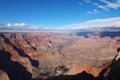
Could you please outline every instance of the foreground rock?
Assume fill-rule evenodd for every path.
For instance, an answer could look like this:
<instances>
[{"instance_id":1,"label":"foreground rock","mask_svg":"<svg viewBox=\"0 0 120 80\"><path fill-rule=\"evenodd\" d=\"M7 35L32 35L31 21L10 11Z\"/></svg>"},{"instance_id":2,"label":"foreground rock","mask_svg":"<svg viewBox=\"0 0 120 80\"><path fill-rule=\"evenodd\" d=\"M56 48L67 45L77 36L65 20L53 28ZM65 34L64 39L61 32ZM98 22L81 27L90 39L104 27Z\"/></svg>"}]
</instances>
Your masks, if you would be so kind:
<instances>
[{"instance_id":1,"label":"foreground rock","mask_svg":"<svg viewBox=\"0 0 120 80\"><path fill-rule=\"evenodd\" d=\"M99 79L102 80L100 79L111 80L120 80L120 48L116 49L118 50L118 53L112 61L110 65L106 68L103 69L100 74Z\"/></svg>"},{"instance_id":2,"label":"foreground rock","mask_svg":"<svg viewBox=\"0 0 120 80\"><path fill-rule=\"evenodd\" d=\"M5 72L1 70L0 71L0 80L9 80L9 78L6 72Z\"/></svg>"}]
</instances>

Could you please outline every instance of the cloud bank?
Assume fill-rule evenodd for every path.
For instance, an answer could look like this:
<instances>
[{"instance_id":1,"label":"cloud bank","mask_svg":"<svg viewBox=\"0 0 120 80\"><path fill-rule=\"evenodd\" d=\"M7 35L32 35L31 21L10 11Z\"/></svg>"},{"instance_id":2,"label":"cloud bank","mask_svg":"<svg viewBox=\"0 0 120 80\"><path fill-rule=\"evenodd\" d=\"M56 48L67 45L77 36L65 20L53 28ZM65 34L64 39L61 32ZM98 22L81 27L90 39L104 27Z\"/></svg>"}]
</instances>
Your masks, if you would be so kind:
<instances>
[{"instance_id":1,"label":"cloud bank","mask_svg":"<svg viewBox=\"0 0 120 80\"><path fill-rule=\"evenodd\" d=\"M10 24L12 23L4 24L0 24L0 31L5 30L25 30L23 31L27 30L31 30L44 31L57 31L64 30L62 31L67 30L99 30L104 29L104 30L108 29L109 30L110 29L114 31L115 29L118 30L116 29L120 30L120 17L111 17L113 18L98 19L90 20L82 23L76 24L72 24L66 25L60 28L60 27L55 29L51 28L42 27L38 26L34 26L28 25L24 23L18 23Z\"/></svg>"},{"instance_id":2,"label":"cloud bank","mask_svg":"<svg viewBox=\"0 0 120 80\"><path fill-rule=\"evenodd\" d=\"M0 29L41 29L41 27L40 26L28 25L27 24L23 22L24 23L18 23L10 24L12 23L4 24L0 24Z\"/></svg>"},{"instance_id":3,"label":"cloud bank","mask_svg":"<svg viewBox=\"0 0 120 80\"><path fill-rule=\"evenodd\" d=\"M75 24L65 25L70 29L94 29L107 28L120 28L120 17L113 17L113 18L99 19L90 20L79 24Z\"/></svg>"}]
</instances>

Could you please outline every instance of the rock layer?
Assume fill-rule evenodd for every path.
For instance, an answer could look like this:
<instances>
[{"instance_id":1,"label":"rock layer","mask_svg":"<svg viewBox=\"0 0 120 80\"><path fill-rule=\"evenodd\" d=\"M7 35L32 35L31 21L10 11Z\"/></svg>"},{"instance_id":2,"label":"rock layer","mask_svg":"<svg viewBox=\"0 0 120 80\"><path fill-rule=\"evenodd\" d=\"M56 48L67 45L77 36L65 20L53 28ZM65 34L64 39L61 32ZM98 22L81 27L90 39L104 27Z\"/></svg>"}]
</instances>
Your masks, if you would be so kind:
<instances>
[{"instance_id":1,"label":"rock layer","mask_svg":"<svg viewBox=\"0 0 120 80\"><path fill-rule=\"evenodd\" d=\"M7 73L10 79L11 80L21 80L40 79L46 79L54 76L67 75L75 75L79 73L84 73L79 75L85 75L90 74L89 76L93 78L99 77L103 69L107 68L106 72L104 73L102 77L105 78L109 75L111 75L112 74L108 74L110 69L112 69L113 68L108 68L110 64L114 64L109 62L111 62L111 61L117 53L116 48L120 46L120 37L118 36L112 38L108 36L100 37L100 34L88 34L88 39L83 36L79 36L75 34L52 33L51 33L0 33L0 69L1 69ZM26 76L20 76L24 74ZM106 77L104 76L107 75Z\"/></svg>"}]
</instances>

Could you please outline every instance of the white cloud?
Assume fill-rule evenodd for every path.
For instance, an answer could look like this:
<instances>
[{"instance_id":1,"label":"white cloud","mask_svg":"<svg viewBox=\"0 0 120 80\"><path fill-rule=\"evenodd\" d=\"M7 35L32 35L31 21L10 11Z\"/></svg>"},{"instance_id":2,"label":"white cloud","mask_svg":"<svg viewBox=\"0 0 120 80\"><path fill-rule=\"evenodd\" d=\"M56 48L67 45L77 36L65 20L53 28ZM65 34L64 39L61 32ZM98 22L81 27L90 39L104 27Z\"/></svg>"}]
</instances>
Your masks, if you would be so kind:
<instances>
[{"instance_id":1,"label":"white cloud","mask_svg":"<svg viewBox=\"0 0 120 80\"><path fill-rule=\"evenodd\" d=\"M99 0L107 5L104 6L107 8L117 9L120 8L120 0L115 0L117 1L112 2L105 0Z\"/></svg>"},{"instance_id":2,"label":"white cloud","mask_svg":"<svg viewBox=\"0 0 120 80\"><path fill-rule=\"evenodd\" d=\"M74 24L68 25L66 26L70 29L84 29L89 28L87 29L94 28L109 28L113 27L117 28L115 27L120 28L120 17L114 17L112 18L100 19L90 20L83 23L78 24Z\"/></svg>"},{"instance_id":3,"label":"white cloud","mask_svg":"<svg viewBox=\"0 0 120 80\"><path fill-rule=\"evenodd\" d=\"M79 5L83 5L83 3L82 2L78 2Z\"/></svg>"},{"instance_id":4,"label":"white cloud","mask_svg":"<svg viewBox=\"0 0 120 80\"><path fill-rule=\"evenodd\" d=\"M120 8L120 0L115 0L111 1L107 0L99 0L102 4L92 1L94 0L89 1L91 0L84 0L84 2L89 3L90 3L95 6L97 7L95 8L98 8L104 11L109 11L111 9L116 9L116 10ZM91 13L90 11L89 13Z\"/></svg>"},{"instance_id":5,"label":"white cloud","mask_svg":"<svg viewBox=\"0 0 120 80\"><path fill-rule=\"evenodd\" d=\"M49 28L37 25L27 25L27 24L23 22L24 23L10 23L4 24L0 23L0 32L3 31L4 31L4 30L9 32L9 30L16 31L23 31L21 30L25 31L30 30L30 31L35 30L39 31L40 30L44 30L42 31L46 30L50 30L52 28Z\"/></svg>"},{"instance_id":6,"label":"white cloud","mask_svg":"<svg viewBox=\"0 0 120 80\"><path fill-rule=\"evenodd\" d=\"M24 23L15 23L11 26L22 27L26 26L26 24Z\"/></svg>"},{"instance_id":7,"label":"white cloud","mask_svg":"<svg viewBox=\"0 0 120 80\"><path fill-rule=\"evenodd\" d=\"M75 29L73 30L82 29L91 29L96 28L94 29L107 28L120 28L120 17L113 17L111 18L97 19L87 21L82 23L76 24L64 25L66 26L61 27L61 29ZM7 24L0 24L0 29L14 29L12 30L17 29L36 29L47 30L47 28L43 27L45 28L42 27L33 25L31 26L24 23L15 23L13 24L9 23ZM50 30L49 28L48 30Z\"/></svg>"},{"instance_id":8,"label":"white cloud","mask_svg":"<svg viewBox=\"0 0 120 80\"><path fill-rule=\"evenodd\" d=\"M98 4L99 3L93 2L92 3L92 4L97 6Z\"/></svg>"},{"instance_id":9,"label":"white cloud","mask_svg":"<svg viewBox=\"0 0 120 80\"><path fill-rule=\"evenodd\" d=\"M97 6L97 7L105 11L106 11L110 10L104 6L100 5Z\"/></svg>"},{"instance_id":10,"label":"white cloud","mask_svg":"<svg viewBox=\"0 0 120 80\"><path fill-rule=\"evenodd\" d=\"M95 6L95 7L93 10L88 10L88 11L86 11L86 13L88 15L88 14L97 14L103 11L110 11L111 9L117 10L117 9L120 9L120 0L98 0L98 1L95 1L95 0L83 0L83 3L80 2L78 2L79 5L83 5L83 3L88 3ZM98 11L95 11L95 9ZM85 4L84 4L85 5ZM87 5L87 4L86 4Z\"/></svg>"},{"instance_id":11,"label":"white cloud","mask_svg":"<svg viewBox=\"0 0 120 80\"><path fill-rule=\"evenodd\" d=\"M24 23L13 23L15 24L8 23L6 26L6 28L15 29L26 29L28 26Z\"/></svg>"},{"instance_id":12,"label":"white cloud","mask_svg":"<svg viewBox=\"0 0 120 80\"><path fill-rule=\"evenodd\" d=\"M7 26L10 27L13 25L10 23L8 23Z\"/></svg>"},{"instance_id":13,"label":"white cloud","mask_svg":"<svg viewBox=\"0 0 120 80\"><path fill-rule=\"evenodd\" d=\"M104 6L94 2L91 3L96 6L98 7L96 8L99 8L103 10L108 11L109 9Z\"/></svg>"},{"instance_id":14,"label":"white cloud","mask_svg":"<svg viewBox=\"0 0 120 80\"><path fill-rule=\"evenodd\" d=\"M101 12L95 9L91 11L87 11L86 14L86 15L97 14L101 13Z\"/></svg>"},{"instance_id":15,"label":"white cloud","mask_svg":"<svg viewBox=\"0 0 120 80\"><path fill-rule=\"evenodd\" d=\"M26 24L25 23L21 23L20 26L26 26Z\"/></svg>"},{"instance_id":16,"label":"white cloud","mask_svg":"<svg viewBox=\"0 0 120 80\"><path fill-rule=\"evenodd\" d=\"M84 0L85 3L90 3L92 1L90 0Z\"/></svg>"},{"instance_id":17,"label":"white cloud","mask_svg":"<svg viewBox=\"0 0 120 80\"><path fill-rule=\"evenodd\" d=\"M30 28L28 29L44 29L39 26L32 25L28 27Z\"/></svg>"},{"instance_id":18,"label":"white cloud","mask_svg":"<svg viewBox=\"0 0 120 80\"><path fill-rule=\"evenodd\" d=\"M44 29L39 26L32 25L28 25L25 23L15 23L13 24L10 23L6 24L0 24L0 29Z\"/></svg>"}]
</instances>

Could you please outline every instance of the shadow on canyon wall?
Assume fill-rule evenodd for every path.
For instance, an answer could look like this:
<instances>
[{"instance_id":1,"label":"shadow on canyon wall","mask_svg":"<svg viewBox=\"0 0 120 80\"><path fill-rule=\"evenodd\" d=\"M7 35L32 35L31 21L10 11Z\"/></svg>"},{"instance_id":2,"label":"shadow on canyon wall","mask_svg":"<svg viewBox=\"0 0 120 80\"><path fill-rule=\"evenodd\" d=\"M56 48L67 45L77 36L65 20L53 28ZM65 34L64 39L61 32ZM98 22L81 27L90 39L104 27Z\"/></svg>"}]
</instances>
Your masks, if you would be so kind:
<instances>
[{"instance_id":1,"label":"shadow on canyon wall","mask_svg":"<svg viewBox=\"0 0 120 80\"><path fill-rule=\"evenodd\" d=\"M95 77L93 75L89 74L84 71L83 72L76 75L69 75L71 76L67 75L62 75L50 78L51 79L46 79L49 80L95 80Z\"/></svg>"},{"instance_id":2,"label":"shadow on canyon wall","mask_svg":"<svg viewBox=\"0 0 120 80\"><path fill-rule=\"evenodd\" d=\"M8 75L10 79L11 80L30 80L32 78L32 74L26 70L26 68L19 63L14 61L11 61L10 57L11 59L11 54L8 52L4 51L0 51L0 69L6 72Z\"/></svg>"},{"instance_id":3,"label":"shadow on canyon wall","mask_svg":"<svg viewBox=\"0 0 120 80\"><path fill-rule=\"evenodd\" d=\"M120 36L120 31L114 32L110 32L106 31L108 32L100 32L100 38L107 36L111 37L112 38L117 37L115 36ZM83 37L88 38L89 37L88 34L93 34L94 36L95 32L93 31L84 31L86 32L82 31L84 32L77 32L77 36L85 36Z\"/></svg>"},{"instance_id":4,"label":"shadow on canyon wall","mask_svg":"<svg viewBox=\"0 0 120 80\"><path fill-rule=\"evenodd\" d=\"M120 36L120 31L116 32L102 32L100 33L100 37L103 37L108 36L112 38L114 38L116 36Z\"/></svg>"},{"instance_id":5,"label":"shadow on canyon wall","mask_svg":"<svg viewBox=\"0 0 120 80\"><path fill-rule=\"evenodd\" d=\"M115 57L111 62L111 63L108 67L104 69L100 72L98 78L97 76L97 80L120 80L120 57L119 53L120 53L120 48L117 48L118 53ZM116 57L119 57L117 60L116 61Z\"/></svg>"},{"instance_id":6,"label":"shadow on canyon wall","mask_svg":"<svg viewBox=\"0 0 120 80\"><path fill-rule=\"evenodd\" d=\"M51 78L45 80L120 80L120 59L117 60L113 59L112 63L106 68L101 71L98 76L99 77L95 77L91 74L86 73L88 72L83 71L82 73L78 73L77 75L62 75L50 77ZM39 78L37 79L32 79L32 74L26 70L26 68L19 63L14 61L11 61L11 54L8 52L3 50L1 51L0 52L0 69L1 69L7 73L10 79L11 80L44 80ZM105 75L106 73L106 77Z\"/></svg>"},{"instance_id":7,"label":"shadow on canyon wall","mask_svg":"<svg viewBox=\"0 0 120 80\"><path fill-rule=\"evenodd\" d=\"M32 65L32 66L37 67L39 66L39 62L36 60L31 59L24 51L24 50L21 49L16 47L13 43L11 43L7 37L5 35L1 34L0 36L3 37L5 43L9 45L13 45L13 49L16 51L17 51L18 54L23 57L27 57L30 61ZM28 43L28 42L27 41L27 43Z\"/></svg>"}]
</instances>

